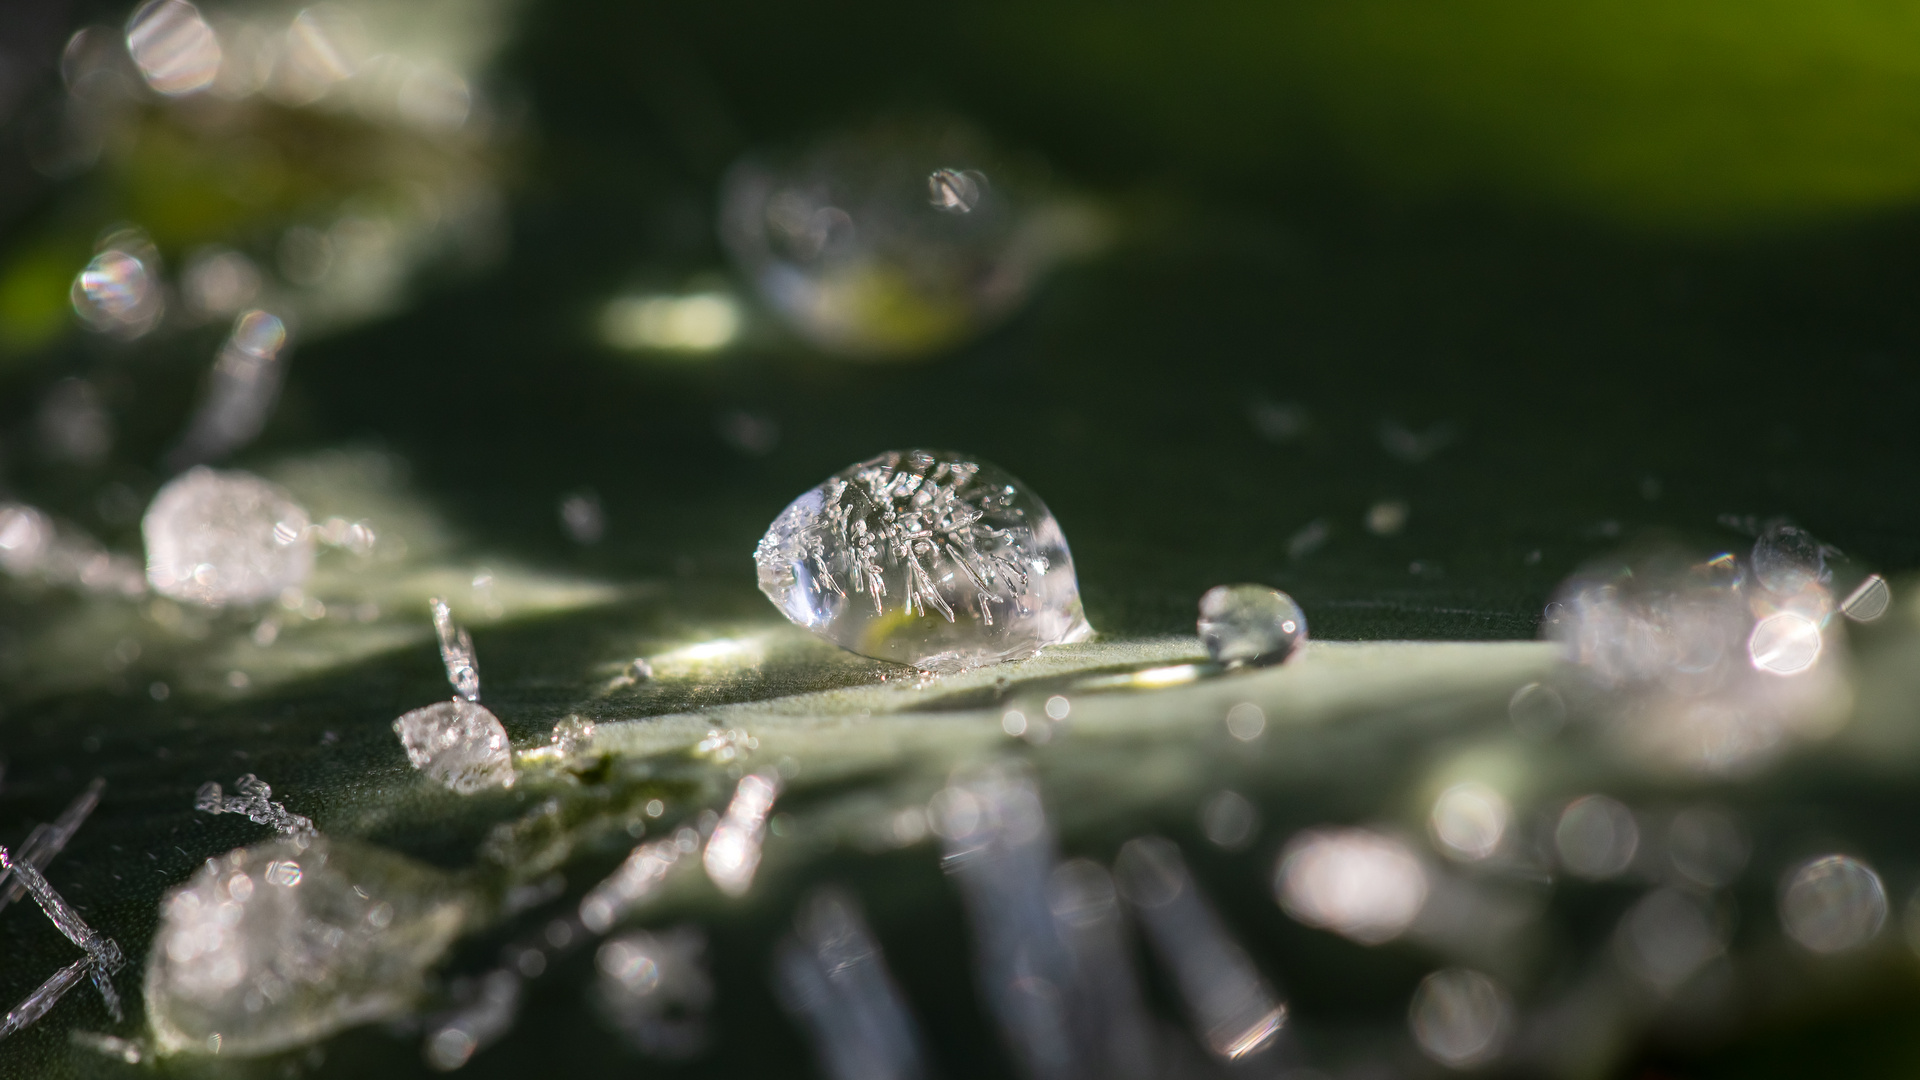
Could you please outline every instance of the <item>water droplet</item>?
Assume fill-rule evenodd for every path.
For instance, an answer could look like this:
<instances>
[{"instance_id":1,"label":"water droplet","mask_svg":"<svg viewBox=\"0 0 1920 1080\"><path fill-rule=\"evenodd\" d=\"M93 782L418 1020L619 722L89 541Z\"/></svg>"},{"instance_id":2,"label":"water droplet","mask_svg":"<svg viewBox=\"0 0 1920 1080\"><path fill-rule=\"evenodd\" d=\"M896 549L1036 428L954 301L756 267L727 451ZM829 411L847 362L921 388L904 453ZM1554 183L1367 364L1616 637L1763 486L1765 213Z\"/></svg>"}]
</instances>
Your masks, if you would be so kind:
<instances>
[{"instance_id":1,"label":"water droplet","mask_svg":"<svg viewBox=\"0 0 1920 1080\"><path fill-rule=\"evenodd\" d=\"M1755 577L1765 589L1781 595L1795 595L1810 586L1824 583L1828 577L1824 550L1819 541L1804 529L1782 521L1774 521L1766 526L1753 546L1751 560Z\"/></svg>"},{"instance_id":2,"label":"water droplet","mask_svg":"<svg viewBox=\"0 0 1920 1080\"><path fill-rule=\"evenodd\" d=\"M1045 646L1088 639L1093 632L1084 618L1070 554L1061 528L1037 495L993 465L937 451L893 451L844 470L797 498L772 524L755 551L760 588L791 621L853 652L936 671L956 671L1030 656Z\"/></svg>"},{"instance_id":3,"label":"water droplet","mask_svg":"<svg viewBox=\"0 0 1920 1080\"><path fill-rule=\"evenodd\" d=\"M1790 874L1780 902L1780 918L1789 937L1815 953L1832 954L1860 947L1879 933L1888 913L1888 900L1879 876L1866 863L1846 855L1830 855L1807 862Z\"/></svg>"},{"instance_id":4,"label":"water droplet","mask_svg":"<svg viewBox=\"0 0 1920 1080\"><path fill-rule=\"evenodd\" d=\"M1286 593L1259 585L1216 586L1201 598L1197 630L1213 661L1231 666L1265 666L1282 663L1298 653L1307 641L1307 620L1298 605Z\"/></svg>"},{"instance_id":5,"label":"water droplet","mask_svg":"<svg viewBox=\"0 0 1920 1080\"><path fill-rule=\"evenodd\" d=\"M1511 810L1505 798L1488 786L1474 781L1450 786L1436 801L1429 819L1430 829L1448 854L1469 861L1483 860L1495 853L1505 835L1511 816Z\"/></svg>"},{"instance_id":6,"label":"water droplet","mask_svg":"<svg viewBox=\"0 0 1920 1080\"><path fill-rule=\"evenodd\" d=\"M987 182L985 175L977 170L961 170L950 168L943 168L934 171L928 178L929 202L935 208L949 213L962 214L971 213L980 202Z\"/></svg>"},{"instance_id":7,"label":"water droplet","mask_svg":"<svg viewBox=\"0 0 1920 1080\"><path fill-rule=\"evenodd\" d=\"M194 5L181 0L153 0L137 9L128 21L126 36L128 50L148 85L163 95L176 96L192 93L212 85L218 75L223 53L214 32Z\"/></svg>"},{"instance_id":8,"label":"water droplet","mask_svg":"<svg viewBox=\"0 0 1920 1080\"><path fill-rule=\"evenodd\" d=\"M1365 945L1381 944L1402 934L1425 906L1429 890L1426 875L1417 857L1402 841L1364 828L1305 831L1289 842L1278 863L1274 891L1288 914L1305 925L1331 930Z\"/></svg>"},{"instance_id":9,"label":"water droplet","mask_svg":"<svg viewBox=\"0 0 1920 1080\"><path fill-rule=\"evenodd\" d=\"M1514 1009L1510 994L1496 981L1477 971L1455 968L1434 972L1422 980L1409 1009L1409 1026L1421 1050L1434 1060L1452 1069L1469 1069L1496 1059L1504 1048L1512 1029Z\"/></svg>"}]
</instances>

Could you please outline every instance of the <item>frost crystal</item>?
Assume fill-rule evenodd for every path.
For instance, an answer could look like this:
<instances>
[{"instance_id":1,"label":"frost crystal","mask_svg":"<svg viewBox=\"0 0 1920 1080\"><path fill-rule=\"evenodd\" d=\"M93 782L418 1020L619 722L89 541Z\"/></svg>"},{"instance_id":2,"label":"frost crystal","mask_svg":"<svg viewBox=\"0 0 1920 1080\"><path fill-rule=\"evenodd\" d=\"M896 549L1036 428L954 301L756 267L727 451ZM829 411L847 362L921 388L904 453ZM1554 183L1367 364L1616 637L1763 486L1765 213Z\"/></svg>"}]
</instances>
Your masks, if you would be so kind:
<instances>
[{"instance_id":1,"label":"frost crystal","mask_svg":"<svg viewBox=\"0 0 1920 1080\"><path fill-rule=\"evenodd\" d=\"M459 696L474 702L478 701L480 684L475 650L469 632L453 622L450 608L442 598L434 597L430 602L439 647L449 682Z\"/></svg>"},{"instance_id":2,"label":"frost crystal","mask_svg":"<svg viewBox=\"0 0 1920 1080\"><path fill-rule=\"evenodd\" d=\"M146 966L145 995L154 1043L163 1054L186 1051L257 1055L299 1045L352 1025L402 1014L410 1007L428 967L438 959L466 922L466 908L437 873L394 854L352 842L319 838L307 845L280 838L208 860L194 876L162 901L160 925Z\"/></svg>"},{"instance_id":3,"label":"frost crystal","mask_svg":"<svg viewBox=\"0 0 1920 1080\"><path fill-rule=\"evenodd\" d=\"M252 774L246 774L235 782L236 795L225 796L218 782L209 781L197 790L195 803L196 809L210 814L233 813L242 814L258 824L267 825L296 840L311 840L317 833L311 820L305 816L289 813L282 804L270 801L272 788Z\"/></svg>"},{"instance_id":4,"label":"frost crystal","mask_svg":"<svg viewBox=\"0 0 1920 1080\"><path fill-rule=\"evenodd\" d=\"M683 828L672 837L638 845L615 872L588 892L580 904L579 917L582 924L595 933L606 933L623 916L655 895L671 871L686 856L699 849L699 833L692 828Z\"/></svg>"},{"instance_id":5,"label":"frost crystal","mask_svg":"<svg viewBox=\"0 0 1920 1080\"><path fill-rule=\"evenodd\" d=\"M284 589L304 583L311 571L315 552L308 514L283 489L252 474L199 467L173 479L160 490L141 521L146 548L148 581L162 595L212 606L258 603L279 596Z\"/></svg>"},{"instance_id":6,"label":"frost crystal","mask_svg":"<svg viewBox=\"0 0 1920 1080\"><path fill-rule=\"evenodd\" d=\"M482 705L460 698L410 711L392 722L412 765L458 793L467 795L493 786L510 787L515 781L508 738L499 720Z\"/></svg>"},{"instance_id":7,"label":"frost crystal","mask_svg":"<svg viewBox=\"0 0 1920 1080\"><path fill-rule=\"evenodd\" d=\"M785 1009L808 1025L823 1072L836 1080L914 1080L926 1074L916 1028L900 990L889 973L879 947L851 897L830 887L815 894L796 919L796 936L781 943L775 958L776 990Z\"/></svg>"},{"instance_id":8,"label":"frost crystal","mask_svg":"<svg viewBox=\"0 0 1920 1080\"><path fill-rule=\"evenodd\" d=\"M212 369L207 394L178 446L169 454L169 463L175 467L216 460L251 442L260 434L279 396L286 361L281 354L287 338L286 327L280 318L259 309L240 314Z\"/></svg>"},{"instance_id":9,"label":"frost crystal","mask_svg":"<svg viewBox=\"0 0 1920 1080\"><path fill-rule=\"evenodd\" d=\"M87 955L48 980L0 1023L0 1039L32 1023L45 1014L84 975L90 976L108 1009L117 1021L122 1015L120 1000L110 981L112 975L125 966L124 955L114 940L92 929L84 920L52 887L31 862L16 858L5 848L0 846L0 868L10 871L14 881L26 889L57 929Z\"/></svg>"},{"instance_id":10,"label":"frost crystal","mask_svg":"<svg viewBox=\"0 0 1920 1080\"><path fill-rule=\"evenodd\" d=\"M25 840L13 851L13 857L42 871L64 848L74 834L96 807L106 782L97 777L62 813L53 823L36 825ZM21 880L8 880L14 876L11 869L0 869L0 885L6 885L0 892L0 910L25 894L27 887Z\"/></svg>"},{"instance_id":11,"label":"frost crystal","mask_svg":"<svg viewBox=\"0 0 1920 1080\"><path fill-rule=\"evenodd\" d=\"M1089 639L1093 633L1083 613L1071 557L1059 525L1036 494L997 467L948 452L915 450L889 452L844 470L797 498L773 523L755 551L760 589L795 623L851 651L935 671L955 671L1029 657L1045 646Z\"/></svg>"},{"instance_id":12,"label":"frost crystal","mask_svg":"<svg viewBox=\"0 0 1920 1080\"><path fill-rule=\"evenodd\" d=\"M778 792L777 774L748 774L740 780L726 813L713 832L703 856L703 864L711 880L725 893L731 896L741 896L748 890L759 864L767 817Z\"/></svg>"}]
</instances>

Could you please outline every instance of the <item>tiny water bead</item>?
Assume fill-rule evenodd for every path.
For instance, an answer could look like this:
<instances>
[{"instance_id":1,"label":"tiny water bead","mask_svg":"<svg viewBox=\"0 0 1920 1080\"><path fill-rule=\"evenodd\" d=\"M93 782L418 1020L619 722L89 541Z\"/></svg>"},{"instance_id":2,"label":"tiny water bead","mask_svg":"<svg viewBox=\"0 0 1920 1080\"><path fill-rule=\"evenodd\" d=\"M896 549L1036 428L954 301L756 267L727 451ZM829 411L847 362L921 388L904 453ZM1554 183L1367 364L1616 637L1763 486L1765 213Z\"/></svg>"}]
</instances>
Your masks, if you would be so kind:
<instances>
[{"instance_id":1,"label":"tiny water bead","mask_svg":"<svg viewBox=\"0 0 1920 1080\"><path fill-rule=\"evenodd\" d=\"M159 490L142 520L149 583L162 595L210 606L259 603L280 595L284 589L303 584L313 568L314 546L308 513L282 488L252 474L197 467L171 481Z\"/></svg>"},{"instance_id":2,"label":"tiny water bead","mask_svg":"<svg viewBox=\"0 0 1920 1080\"><path fill-rule=\"evenodd\" d=\"M943 673L1030 657L1046 646L1091 638L1065 536L1042 500L1022 483L990 463L946 451L894 450L848 468L795 499L772 524L754 552L760 589L792 622L852 652Z\"/></svg>"},{"instance_id":3,"label":"tiny water bead","mask_svg":"<svg viewBox=\"0 0 1920 1080\"><path fill-rule=\"evenodd\" d=\"M1308 639L1306 616L1292 598L1283 592L1259 585L1215 586L1202 597L1199 607L1198 633L1214 662L1232 666L1268 666L1284 662L1299 652Z\"/></svg>"}]
</instances>

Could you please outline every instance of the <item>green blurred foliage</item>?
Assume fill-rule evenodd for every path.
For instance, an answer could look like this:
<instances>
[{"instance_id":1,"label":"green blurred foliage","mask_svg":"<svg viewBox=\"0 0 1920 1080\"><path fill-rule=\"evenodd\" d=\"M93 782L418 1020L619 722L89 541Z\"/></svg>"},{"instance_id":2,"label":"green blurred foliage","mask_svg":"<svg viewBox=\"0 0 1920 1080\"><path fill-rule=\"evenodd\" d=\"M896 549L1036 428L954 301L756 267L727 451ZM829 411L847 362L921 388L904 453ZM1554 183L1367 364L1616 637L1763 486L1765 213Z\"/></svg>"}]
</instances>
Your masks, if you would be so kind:
<instances>
[{"instance_id":1,"label":"green blurred foliage","mask_svg":"<svg viewBox=\"0 0 1920 1080\"><path fill-rule=\"evenodd\" d=\"M1476 185L1659 229L1709 232L1773 227L1911 203L1920 189L1920 6L1889 0L1841 0L1813 5L1782 0L1581 0L1553 5L1516 0L1288 0L1280 3L1100 4L1080 1L1045 5L999 4L991 15L968 20L984 46L1010 60L1002 74L1048 84L1040 94L1078 98L1089 112L1135 130L1167 158L1253 182L1331 144L1383 187L1417 192Z\"/></svg>"}]
</instances>

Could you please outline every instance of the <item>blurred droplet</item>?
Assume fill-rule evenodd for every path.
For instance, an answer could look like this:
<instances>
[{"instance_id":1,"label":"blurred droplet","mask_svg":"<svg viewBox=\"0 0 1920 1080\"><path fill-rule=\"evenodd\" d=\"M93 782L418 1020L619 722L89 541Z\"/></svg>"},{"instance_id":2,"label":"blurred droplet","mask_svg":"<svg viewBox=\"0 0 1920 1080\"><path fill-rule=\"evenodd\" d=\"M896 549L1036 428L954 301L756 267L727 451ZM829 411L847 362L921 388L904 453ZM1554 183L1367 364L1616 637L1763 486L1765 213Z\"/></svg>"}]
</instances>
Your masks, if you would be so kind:
<instances>
[{"instance_id":1,"label":"blurred droplet","mask_svg":"<svg viewBox=\"0 0 1920 1080\"><path fill-rule=\"evenodd\" d=\"M1277 443L1291 442L1305 433L1308 425L1308 415L1304 407L1294 402L1277 403L1259 398L1248 409L1249 417L1257 433L1265 440Z\"/></svg>"},{"instance_id":2,"label":"blurred droplet","mask_svg":"<svg viewBox=\"0 0 1920 1080\"><path fill-rule=\"evenodd\" d=\"M1774 521L1766 526L1753 546L1751 560L1755 577L1761 586L1779 595L1794 595L1811 586L1824 583L1828 576L1823 545L1806 530L1782 521Z\"/></svg>"},{"instance_id":3,"label":"blurred droplet","mask_svg":"<svg viewBox=\"0 0 1920 1080\"><path fill-rule=\"evenodd\" d=\"M1766 617L1757 623L1748 641L1748 653L1755 668L1775 675L1796 675L1806 671L1818 660L1822 646L1821 627L1812 619L1795 611L1782 611Z\"/></svg>"},{"instance_id":4,"label":"blurred droplet","mask_svg":"<svg viewBox=\"0 0 1920 1080\"><path fill-rule=\"evenodd\" d=\"M707 1014L715 997L713 981L706 962L706 934L692 925L657 932L635 931L607 940L595 954L597 977L592 998L602 1018L644 1053L668 1060L687 1060L704 1051L708 1040Z\"/></svg>"},{"instance_id":5,"label":"blurred droplet","mask_svg":"<svg viewBox=\"0 0 1920 1080\"><path fill-rule=\"evenodd\" d=\"M0 569L16 577L22 577L38 572L45 556L54 543L55 533L52 521L38 508L19 503L0 502Z\"/></svg>"},{"instance_id":6,"label":"blurred droplet","mask_svg":"<svg viewBox=\"0 0 1920 1080\"><path fill-rule=\"evenodd\" d=\"M605 531L605 515L599 496L591 490L585 490L565 496L558 505L558 514L563 527L570 538L581 545L588 546L596 544L603 538Z\"/></svg>"},{"instance_id":7,"label":"blurred droplet","mask_svg":"<svg viewBox=\"0 0 1920 1080\"><path fill-rule=\"evenodd\" d=\"M1629 968L1661 990L1671 991L1685 982L1706 963L1726 950L1726 931L1705 899L1691 890L1662 888L1645 895L1621 920L1615 941L1621 958Z\"/></svg>"},{"instance_id":8,"label":"blurred droplet","mask_svg":"<svg viewBox=\"0 0 1920 1080\"><path fill-rule=\"evenodd\" d=\"M1522 735L1539 738L1549 737L1558 732L1566 718L1566 709L1563 699L1553 688L1538 682L1531 682L1520 687L1510 698L1508 708L1509 718Z\"/></svg>"},{"instance_id":9,"label":"blurred droplet","mask_svg":"<svg viewBox=\"0 0 1920 1080\"><path fill-rule=\"evenodd\" d=\"M179 468L218 460L253 441L261 433L278 400L286 366L282 353L288 339L284 322L274 314L256 309L244 312L236 320L214 364L205 395L179 444L168 455L169 466Z\"/></svg>"},{"instance_id":10,"label":"blurred droplet","mask_svg":"<svg viewBox=\"0 0 1920 1080\"><path fill-rule=\"evenodd\" d=\"M260 274L252 260L239 252L222 248L208 248L196 253L187 263L182 273L181 293L189 310L203 317L220 317L237 315L259 292L261 283Z\"/></svg>"},{"instance_id":11,"label":"blurred droplet","mask_svg":"<svg viewBox=\"0 0 1920 1080\"><path fill-rule=\"evenodd\" d=\"M1848 618L1858 622L1871 622L1883 616L1891 604L1892 598L1889 585L1880 575L1872 574L1860 583L1841 604L1841 610Z\"/></svg>"},{"instance_id":12,"label":"blurred droplet","mask_svg":"<svg viewBox=\"0 0 1920 1080\"><path fill-rule=\"evenodd\" d=\"M1274 885L1277 898L1290 916L1306 925L1333 931L1365 945L1381 944L1402 934L1426 903L1429 887L1421 862L1401 840L1362 828L1304 831L1288 843L1277 866Z\"/></svg>"},{"instance_id":13,"label":"blurred droplet","mask_svg":"<svg viewBox=\"0 0 1920 1080\"><path fill-rule=\"evenodd\" d=\"M156 494L142 521L149 582L163 595L211 606L258 603L281 595L284 589L302 584L312 569L313 551L308 515L282 488L249 474L196 468L170 481Z\"/></svg>"},{"instance_id":14,"label":"blurred droplet","mask_svg":"<svg viewBox=\"0 0 1920 1080\"><path fill-rule=\"evenodd\" d=\"M917 1027L855 900L849 895L831 887L816 892L805 902L795 920L795 934L776 948L774 972L776 992L783 1007L807 1026L821 1070L832 1080L915 1080L925 1074Z\"/></svg>"},{"instance_id":15,"label":"blurred droplet","mask_svg":"<svg viewBox=\"0 0 1920 1080\"><path fill-rule=\"evenodd\" d=\"M1514 1015L1513 1001L1505 988L1490 977L1474 970L1455 968L1434 972L1423 979L1410 1005L1408 1021L1415 1040L1425 1054L1448 1068L1467 1069L1482 1065L1500 1056L1511 1033Z\"/></svg>"},{"instance_id":16,"label":"blurred droplet","mask_svg":"<svg viewBox=\"0 0 1920 1080\"><path fill-rule=\"evenodd\" d=\"M1222 790L1205 804L1201 813L1202 831L1209 841L1217 846L1230 851L1243 849L1252 839L1258 824L1258 814L1252 803L1245 797L1230 790Z\"/></svg>"},{"instance_id":17,"label":"blurred droplet","mask_svg":"<svg viewBox=\"0 0 1920 1080\"><path fill-rule=\"evenodd\" d=\"M95 329L130 338L144 334L157 322L163 309L160 292L147 259L112 244L121 237L115 236L90 262L75 279L71 299L76 313ZM127 246L138 246L144 255L151 247L141 235L126 235Z\"/></svg>"},{"instance_id":18,"label":"blurred droplet","mask_svg":"<svg viewBox=\"0 0 1920 1080\"><path fill-rule=\"evenodd\" d=\"M1435 837L1450 856L1470 861L1484 860L1497 851L1511 819L1511 810L1505 798L1492 788L1478 782L1467 782L1451 786L1439 796L1431 812L1429 823Z\"/></svg>"},{"instance_id":19,"label":"blurred droplet","mask_svg":"<svg viewBox=\"0 0 1920 1080\"><path fill-rule=\"evenodd\" d=\"M1264 731L1266 723L1264 712L1258 705L1250 702L1242 702L1231 707L1227 712L1226 725L1229 733L1241 742L1251 742L1260 737Z\"/></svg>"},{"instance_id":20,"label":"blurred droplet","mask_svg":"<svg viewBox=\"0 0 1920 1080\"><path fill-rule=\"evenodd\" d=\"M1630 866L1639 847L1639 830L1632 811L1617 801L1603 795L1590 795L1574 800L1562 812L1555 831L1555 843L1562 865L1575 876L1593 880L1601 880L1619 875Z\"/></svg>"},{"instance_id":21,"label":"blurred droplet","mask_svg":"<svg viewBox=\"0 0 1920 1080\"><path fill-rule=\"evenodd\" d=\"M35 419L36 432L40 450L51 460L80 464L99 462L111 450L113 439L112 422L92 384L82 379L68 378L56 383L42 400Z\"/></svg>"},{"instance_id":22,"label":"blurred droplet","mask_svg":"<svg viewBox=\"0 0 1920 1080\"><path fill-rule=\"evenodd\" d=\"M411 71L401 83L396 94L395 106L400 116L413 124L431 131L447 132L456 131L466 123L472 108L472 94L468 83L457 74L437 66L422 66Z\"/></svg>"},{"instance_id":23,"label":"blurred droplet","mask_svg":"<svg viewBox=\"0 0 1920 1080\"><path fill-rule=\"evenodd\" d=\"M929 203L937 209L950 213L963 214L971 212L979 203L987 183L985 175L977 170L962 170L943 168L934 171L928 178Z\"/></svg>"},{"instance_id":24,"label":"blurred droplet","mask_svg":"<svg viewBox=\"0 0 1920 1080\"><path fill-rule=\"evenodd\" d=\"M292 284L309 287L317 285L327 277L334 264L334 246L328 234L312 227L302 225L289 228L283 233L277 249L277 261L282 276Z\"/></svg>"},{"instance_id":25,"label":"blurred droplet","mask_svg":"<svg viewBox=\"0 0 1920 1080\"><path fill-rule=\"evenodd\" d=\"M742 329L743 319L738 302L728 293L710 291L679 295L646 295L617 297L608 303L600 318L601 339L612 348L698 354L720 350L733 342Z\"/></svg>"},{"instance_id":26,"label":"blurred droplet","mask_svg":"<svg viewBox=\"0 0 1920 1080\"><path fill-rule=\"evenodd\" d=\"M1675 868L1689 880L1707 888L1720 888L1731 884L1745 868L1751 845L1737 819L1728 811L1712 806L1687 808L1676 814L1667 832L1666 844L1668 856Z\"/></svg>"},{"instance_id":27,"label":"blurred droplet","mask_svg":"<svg viewBox=\"0 0 1920 1080\"><path fill-rule=\"evenodd\" d=\"M1307 617L1289 595L1263 585L1214 586L1199 602L1198 634L1214 662L1231 666L1267 666L1282 663L1298 654L1308 639Z\"/></svg>"},{"instance_id":28,"label":"blurred droplet","mask_svg":"<svg viewBox=\"0 0 1920 1080\"><path fill-rule=\"evenodd\" d=\"M1797 942L1815 953L1830 954L1857 948L1877 936L1888 915L1888 900L1879 876L1866 863L1846 855L1828 855L1803 864L1789 876L1780 901L1780 916L1785 932Z\"/></svg>"},{"instance_id":29,"label":"blurred droplet","mask_svg":"<svg viewBox=\"0 0 1920 1080\"><path fill-rule=\"evenodd\" d=\"M359 70L366 52L364 31L355 16L346 9L327 4L319 4L300 11L291 22L285 38L285 51L273 74L272 91L284 104L307 105L324 96Z\"/></svg>"},{"instance_id":30,"label":"blurred droplet","mask_svg":"<svg viewBox=\"0 0 1920 1080\"><path fill-rule=\"evenodd\" d=\"M163 95L178 96L205 89L217 79L223 54L214 32L194 5L183 0L151 0L136 10L127 23L126 39L129 52L149 86Z\"/></svg>"},{"instance_id":31,"label":"blurred droplet","mask_svg":"<svg viewBox=\"0 0 1920 1080\"><path fill-rule=\"evenodd\" d=\"M1409 507L1404 501L1394 500L1387 500L1374 504L1366 514L1365 525L1369 532L1379 536L1389 536L1398 534L1405 527L1409 514Z\"/></svg>"}]
</instances>

